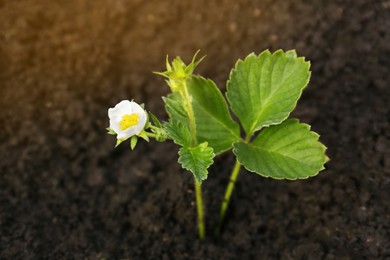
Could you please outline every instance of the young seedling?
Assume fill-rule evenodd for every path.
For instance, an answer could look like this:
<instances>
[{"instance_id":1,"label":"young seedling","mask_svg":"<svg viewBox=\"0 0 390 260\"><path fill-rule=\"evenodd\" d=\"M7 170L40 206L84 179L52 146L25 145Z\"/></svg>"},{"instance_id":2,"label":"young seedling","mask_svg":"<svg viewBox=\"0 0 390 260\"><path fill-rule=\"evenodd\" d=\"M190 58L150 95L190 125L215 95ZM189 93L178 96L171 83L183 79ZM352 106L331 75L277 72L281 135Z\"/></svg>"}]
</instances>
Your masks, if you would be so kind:
<instances>
[{"instance_id":1,"label":"young seedling","mask_svg":"<svg viewBox=\"0 0 390 260\"><path fill-rule=\"evenodd\" d=\"M133 102L123 101L109 111L110 122L109 133L117 135L117 145L130 137L130 145L133 150L140 136L147 141L151 137L159 141L170 139L180 146L178 161L183 168L192 172L194 177L198 219L198 232L201 239L205 238L205 230L201 183L208 178L208 169L216 155L232 150L236 159L220 210L217 234L220 231L241 166L250 171L265 177L290 180L303 179L316 175L324 168L324 164L329 160L325 153L326 147L318 141L319 135L311 131L309 125L301 123L296 119L288 119L310 78L310 64L302 57L298 57L294 50L285 52L281 50L272 53L267 50L258 55L250 54L243 60L239 60L231 72L227 85L227 100L231 109L238 119L243 130L242 134L239 124L232 119L225 99L213 81L192 73L203 58L196 62L196 54L188 66L178 57L170 63L166 61L167 72L155 73L164 76L172 92L164 100L169 120L161 124L157 118L149 112L150 121L142 107Z\"/></svg>"}]
</instances>

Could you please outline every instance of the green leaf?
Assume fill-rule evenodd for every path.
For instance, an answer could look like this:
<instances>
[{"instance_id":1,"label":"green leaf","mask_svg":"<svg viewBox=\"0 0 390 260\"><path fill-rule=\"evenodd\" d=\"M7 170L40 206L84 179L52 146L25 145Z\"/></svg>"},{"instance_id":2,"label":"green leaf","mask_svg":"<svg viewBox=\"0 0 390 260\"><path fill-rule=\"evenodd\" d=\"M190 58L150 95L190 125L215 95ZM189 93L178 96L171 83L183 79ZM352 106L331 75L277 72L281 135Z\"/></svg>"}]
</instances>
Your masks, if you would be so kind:
<instances>
[{"instance_id":1,"label":"green leaf","mask_svg":"<svg viewBox=\"0 0 390 260\"><path fill-rule=\"evenodd\" d=\"M170 94L165 98L163 98L165 103L165 107L170 119L174 121L179 122L185 125L188 125L188 120L186 112L183 106L183 102L181 97L179 93L175 92Z\"/></svg>"},{"instance_id":2,"label":"green leaf","mask_svg":"<svg viewBox=\"0 0 390 260\"><path fill-rule=\"evenodd\" d=\"M241 141L234 144L233 150L239 162L248 170L259 174L266 177L271 177L277 179L304 179L318 174L318 172L324 169L324 164L329 160L325 153L326 147L318 141L319 135L314 132L310 131L310 125L299 123L298 119L289 119L278 125L269 127L263 130L252 143L248 144Z\"/></svg>"},{"instance_id":3,"label":"green leaf","mask_svg":"<svg viewBox=\"0 0 390 260\"><path fill-rule=\"evenodd\" d=\"M208 145L214 149L215 154L218 154L232 148L232 144L240 139L240 129L238 124L232 120L225 100L220 91L212 80L206 79L200 76L191 76L186 81L188 92L191 98L191 102L194 113L196 126L196 136L199 143L208 141Z\"/></svg>"},{"instance_id":4,"label":"green leaf","mask_svg":"<svg viewBox=\"0 0 390 260\"><path fill-rule=\"evenodd\" d=\"M190 137L191 139L190 132L188 128L188 127L179 122L175 122L171 120L168 122L164 123L163 128L165 130L169 137L171 139L177 144L183 146L190 146Z\"/></svg>"},{"instance_id":5,"label":"green leaf","mask_svg":"<svg viewBox=\"0 0 390 260\"><path fill-rule=\"evenodd\" d=\"M203 180L207 179L208 172L207 170L209 166L213 163L213 159L215 155L212 148L207 146L207 141L195 147L182 147L179 151L179 158L178 162L182 165L183 168L188 170L192 172L196 180L200 185Z\"/></svg>"},{"instance_id":6,"label":"green leaf","mask_svg":"<svg viewBox=\"0 0 390 260\"><path fill-rule=\"evenodd\" d=\"M213 148L215 153L218 154L232 148L232 144L240 139L239 125L232 120L226 102L221 93L213 81L204 78L199 76L190 76L186 81L188 91L191 101L191 105L194 113L196 128L196 140L200 143L207 141L209 146ZM172 121L177 122L189 128L189 120L183 104L184 102L179 93L171 93L165 100L165 106L171 120Z\"/></svg>"},{"instance_id":7,"label":"green leaf","mask_svg":"<svg viewBox=\"0 0 390 260\"><path fill-rule=\"evenodd\" d=\"M240 60L237 62L235 68L231 71L230 78L227 84L227 97L233 111L239 119L244 129L248 136L252 136L254 132L264 127L281 123L286 119L295 107L303 89L307 86L310 76L310 63L305 61L303 57L298 58L294 50L286 52L279 50L272 54L268 50L263 52L258 56L252 54L248 55L244 61Z\"/></svg>"}]
</instances>

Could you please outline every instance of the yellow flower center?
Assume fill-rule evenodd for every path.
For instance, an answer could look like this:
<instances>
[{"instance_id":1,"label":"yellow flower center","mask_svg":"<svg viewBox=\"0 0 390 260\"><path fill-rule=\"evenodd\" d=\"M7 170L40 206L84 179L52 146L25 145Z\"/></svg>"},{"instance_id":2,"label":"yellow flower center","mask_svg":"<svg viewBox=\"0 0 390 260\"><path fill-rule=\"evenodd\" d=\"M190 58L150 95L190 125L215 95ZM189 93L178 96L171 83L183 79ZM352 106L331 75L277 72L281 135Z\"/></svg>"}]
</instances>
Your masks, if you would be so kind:
<instances>
[{"instance_id":1,"label":"yellow flower center","mask_svg":"<svg viewBox=\"0 0 390 260\"><path fill-rule=\"evenodd\" d=\"M121 130L125 130L129 128L130 127L134 126L138 124L138 120L139 118L138 114L134 113L135 114L127 114L123 116L121 121L120 122L120 128Z\"/></svg>"}]
</instances>

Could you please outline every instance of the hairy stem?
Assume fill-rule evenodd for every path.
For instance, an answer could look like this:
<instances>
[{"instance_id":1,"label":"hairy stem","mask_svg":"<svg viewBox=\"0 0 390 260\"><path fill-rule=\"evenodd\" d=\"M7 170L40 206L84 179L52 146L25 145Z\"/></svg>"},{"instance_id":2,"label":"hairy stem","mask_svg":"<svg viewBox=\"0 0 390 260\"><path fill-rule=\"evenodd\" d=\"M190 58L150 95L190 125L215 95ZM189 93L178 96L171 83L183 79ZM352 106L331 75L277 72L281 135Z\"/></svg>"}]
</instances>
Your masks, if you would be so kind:
<instances>
[{"instance_id":1,"label":"hairy stem","mask_svg":"<svg viewBox=\"0 0 390 260\"><path fill-rule=\"evenodd\" d=\"M224 218L229 204L232 193L234 189L234 186L241 168L241 164L240 164L237 159L236 162L230 177L229 183L225 192L224 198L221 207L220 213L219 220L216 232L219 236L220 233Z\"/></svg>"},{"instance_id":2,"label":"hairy stem","mask_svg":"<svg viewBox=\"0 0 390 260\"><path fill-rule=\"evenodd\" d=\"M189 96L187 85L185 81L183 81L183 84L181 94L183 98L185 101L185 108L189 118L190 129L191 137L191 146L195 146L197 142L196 133L196 127L195 118L191 102L190 94Z\"/></svg>"},{"instance_id":3,"label":"hairy stem","mask_svg":"<svg viewBox=\"0 0 390 260\"><path fill-rule=\"evenodd\" d=\"M197 144L196 133L196 127L195 118L191 102L190 96L188 92L187 86L185 81L183 81L183 84L181 94L185 102L185 108L188 115L190 127L191 139L190 145L193 147ZM196 202L197 207L198 225L198 230L200 239L203 240L205 237L205 230L204 217L203 202L201 184L198 183L194 177L195 184Z\"/></svg>"},{"instance_id":4,"label":"hairy stem","mask_svg":"<svg viewBox=\"0 0 390 260\"><path fill-rule=\"evenodd\" d=\"M153 133L147 132L145 132L148 137L156 138L157 135Z\"/></svg>"},{"instance_id":5,"label":"hairy stem","mask_svg":"<svg viewBox=\"0 0 390 260\"><path fill-rule=\"evenodd\" d=\"M203 240L205 237L205 231L204 218L203 203L201 186L195 179L196 202L197 206L198 225L198 231L200 239Z\"/></svg>"}]
</instances>

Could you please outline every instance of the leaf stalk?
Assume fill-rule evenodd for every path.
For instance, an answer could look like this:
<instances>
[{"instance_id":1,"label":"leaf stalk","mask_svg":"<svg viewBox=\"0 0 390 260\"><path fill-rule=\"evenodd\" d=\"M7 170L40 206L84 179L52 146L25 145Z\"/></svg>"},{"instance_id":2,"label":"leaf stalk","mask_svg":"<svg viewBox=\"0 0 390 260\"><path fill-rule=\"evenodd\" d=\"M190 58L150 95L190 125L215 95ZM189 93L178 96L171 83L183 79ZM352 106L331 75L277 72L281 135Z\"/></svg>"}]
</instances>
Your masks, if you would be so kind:
<instances>
[{"instance_id":1,"label":"leaf stalk","mask_svg":"<svg viewBox=\"0 0 390 260\"><path fill-rule=\"evenodd\" d=\"M216 230L216 234L219 235L220 234L224 218L228 207L235 184L236 181L241 168L241 164L237 159L236 162L232 171L230 178L229 183L226 189L223 201L221 205L220 215L219 218L218 225Z\"/></svg>"}]
</instances>

